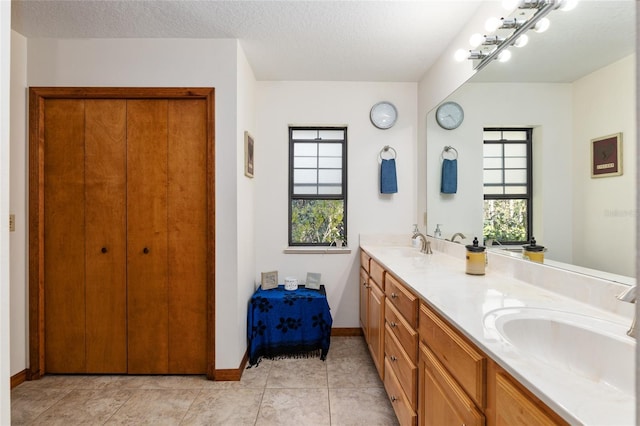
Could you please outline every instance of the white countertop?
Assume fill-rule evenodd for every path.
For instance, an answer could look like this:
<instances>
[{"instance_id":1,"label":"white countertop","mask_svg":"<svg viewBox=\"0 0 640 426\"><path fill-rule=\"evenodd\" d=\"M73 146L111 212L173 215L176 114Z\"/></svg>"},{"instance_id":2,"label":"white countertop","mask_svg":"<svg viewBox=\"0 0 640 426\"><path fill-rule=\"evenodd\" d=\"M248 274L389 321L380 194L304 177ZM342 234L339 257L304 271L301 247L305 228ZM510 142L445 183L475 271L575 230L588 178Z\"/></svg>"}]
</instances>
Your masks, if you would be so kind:
<instances>
[{"instance_id":1,"label":"white countertop","mask_svg":"<svg viewBox=\"0 0 640 426\"><path fill-rule=\"evenodd\" d=\"M457 257L436 250L430 255L423 255L415 248L416 255L407 255L408 246L400 248L375 241L368 242L361 240L361 248L409 287L488 355L567 421L572 424L601 425L635 425L635 396L623 392L603 382L599 382L570 371L549 366L538 359L526 356L484 326L485 315L495 309L509 307L531 307L556 309L599 318L620 324L627 330L631 322L630 318L587 304L517 279L508 274L491 271L491 259L485 276L466 275L464 256ZM629 375L635 374L635 365L629 365Z\"/></svg>"}]
</instances>

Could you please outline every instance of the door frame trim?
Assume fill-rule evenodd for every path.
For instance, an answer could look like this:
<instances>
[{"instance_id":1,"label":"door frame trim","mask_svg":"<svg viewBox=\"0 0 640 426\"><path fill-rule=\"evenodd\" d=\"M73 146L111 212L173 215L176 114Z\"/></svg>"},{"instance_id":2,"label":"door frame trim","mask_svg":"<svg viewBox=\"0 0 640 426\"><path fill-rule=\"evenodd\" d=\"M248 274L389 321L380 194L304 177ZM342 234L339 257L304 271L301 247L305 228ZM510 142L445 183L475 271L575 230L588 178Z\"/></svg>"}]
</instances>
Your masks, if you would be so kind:
<instances>
[{"instance_id":1,"label":"door frame trim","mask_svg":"<svg viewBox=\"0 0 640 426\"><path fill-rule=\"evenodd\" d=\"M45 310L44 295L46 284L44 273L44 108L46 99L205 99L207 120L206 126L207 160L206 178L207 182L207 301L206 321L207 325L206 358L207 362L206 373L208 379L215 380L215 88L195 88L87 87L29 87L29 297L29 367L27 373L27 380L40 379L46 372L45 358L44 317Z\"/></svg>"}]
</instances>

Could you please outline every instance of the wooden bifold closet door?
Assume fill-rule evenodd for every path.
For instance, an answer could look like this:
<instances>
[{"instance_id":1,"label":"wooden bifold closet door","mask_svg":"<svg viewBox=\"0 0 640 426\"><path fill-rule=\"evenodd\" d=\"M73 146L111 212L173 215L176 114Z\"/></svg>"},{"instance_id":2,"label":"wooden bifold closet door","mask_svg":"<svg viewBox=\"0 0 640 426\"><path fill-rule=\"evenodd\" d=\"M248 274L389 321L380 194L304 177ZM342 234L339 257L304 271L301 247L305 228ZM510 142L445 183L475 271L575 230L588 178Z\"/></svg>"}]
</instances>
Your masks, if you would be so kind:
<instances>
[{"instance_id":1,"label":"wooden bifold closet door","mask_svg":"<svg viewBox=\"0 0 640 426\"><path fill-rule=\"evenodd\" d=\"M30 343L37 345L37 353L32 349L31 364L37 376L43 373L206 374L213 379L213 337L207 334L212 328L213 268L212 231L213 223L211 98L108 99L83 97L79 99L41 98L41 151L39 220L31 228L37 235L31 244L42 261L33 267L38 272L36 295L30 295L31 333Z\"/></svg>"}]
</instances>

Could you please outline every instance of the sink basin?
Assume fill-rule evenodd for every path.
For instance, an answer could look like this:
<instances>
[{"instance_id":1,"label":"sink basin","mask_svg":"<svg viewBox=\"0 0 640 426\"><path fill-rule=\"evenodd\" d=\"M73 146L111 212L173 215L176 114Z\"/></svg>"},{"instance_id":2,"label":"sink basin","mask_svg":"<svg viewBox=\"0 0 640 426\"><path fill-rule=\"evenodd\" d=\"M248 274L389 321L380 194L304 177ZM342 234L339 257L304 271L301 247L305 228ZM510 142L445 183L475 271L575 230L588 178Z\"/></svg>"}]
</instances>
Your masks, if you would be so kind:
<instances>
[{"instance_id":1,"label":"sink basin","mask_svg":"<svg viewBox=\"0 0 640 426\"><path fill-rule=\"evenodd\" d=\"M419 248L415 248L406 246L390 246L383 249L386 254L395 256L406 257L421 257L425 255L421 253Z\"/></svg>"},{"instance_id":2,"label":"sink basin","mask_svg":"<svg viewBox=\"0 0 640 426\"><path fill-rule=\"evenodd\" d=\"M627 394L634 394L635 376L634 372L636 341L625 334L630 324L620 324L584 315L552 309L519 307L521 308L503 308L492 311L485 315L484 324L486 329L495 331L501 338L509 343L524 357L532 357L549 366L574 373L596 382L603 382Z\"/></svg>"}]
</instances>

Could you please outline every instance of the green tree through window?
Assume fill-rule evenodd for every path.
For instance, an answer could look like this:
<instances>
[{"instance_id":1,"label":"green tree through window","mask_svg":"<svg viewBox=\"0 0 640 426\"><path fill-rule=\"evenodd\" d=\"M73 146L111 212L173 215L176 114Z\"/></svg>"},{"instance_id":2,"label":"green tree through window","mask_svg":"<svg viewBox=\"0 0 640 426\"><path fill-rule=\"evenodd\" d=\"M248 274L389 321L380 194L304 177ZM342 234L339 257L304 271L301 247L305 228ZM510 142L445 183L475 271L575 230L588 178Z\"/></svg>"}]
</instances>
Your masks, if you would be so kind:
<instances>
[{"instance_id":1,"label":"green tree through window","mask_svg":"<svg viewBox=\"0 0 640 426\"><path fill-rule=\"evenodd\" d=\"M508 244L525 243L530 239L532 223L531 205L532 195L532 128L484 128L483 162L484 208L484 220L483 233L485 238Z\"/></svg>"}]
</instances>

